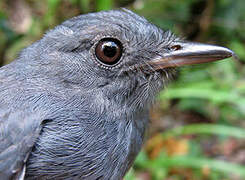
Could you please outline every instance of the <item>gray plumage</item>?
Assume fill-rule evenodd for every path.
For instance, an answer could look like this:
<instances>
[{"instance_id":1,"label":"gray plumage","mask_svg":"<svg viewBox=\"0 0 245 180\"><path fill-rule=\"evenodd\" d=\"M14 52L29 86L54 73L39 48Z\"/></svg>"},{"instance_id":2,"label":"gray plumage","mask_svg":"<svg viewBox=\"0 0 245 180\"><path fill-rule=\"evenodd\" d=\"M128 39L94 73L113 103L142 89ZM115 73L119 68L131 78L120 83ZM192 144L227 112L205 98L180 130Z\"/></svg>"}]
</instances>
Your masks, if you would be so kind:
<instances>
[{"instance_id":1,"label":"gray plumage","mask_svg":"<svg viewBox=\"0 0 245 180\"><path fill-rule=\"evenodd\" d=\"M26 180L39 179L73 180L80 179L106 179L120 180L131 166L143 143L145 131L149 123L148 116L150 106L156 94L168 81L173 71L168 68L154 70L148 62L159 57L166 52L171 51L171 45L182 41L169 32L165 32L148 22L143 18L126 9L80 15L68 20L46 33L43 38L22 51L16 60L0 69L0 179L17 179L24 176ZM100 39L109 37L117 39L123 44L123 52L120 61L114 65L107 65L99 62L94 53L96 44ZM146 68L139 68L139 65L145 65Z\"/></svg>"}]
</instances>

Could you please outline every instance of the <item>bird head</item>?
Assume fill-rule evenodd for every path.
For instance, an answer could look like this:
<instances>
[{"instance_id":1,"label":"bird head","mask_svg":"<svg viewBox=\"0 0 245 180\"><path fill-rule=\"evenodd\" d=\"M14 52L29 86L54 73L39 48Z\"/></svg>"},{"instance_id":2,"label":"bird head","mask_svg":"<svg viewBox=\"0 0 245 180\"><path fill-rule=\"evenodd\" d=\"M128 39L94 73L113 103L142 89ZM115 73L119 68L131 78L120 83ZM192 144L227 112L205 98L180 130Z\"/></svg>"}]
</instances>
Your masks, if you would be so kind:
<instances>
[{"instance_id":1,"label":"bird head","mask_svg":"<svg viewBox=\"0 0 245 180\"><path fill-rule=\"evenodd\" d=\"M40 41L32 46L39 50L39 54L37 62L47 69L42 71L51 77L56 77L72 87L79 89L83 92L90 92L96 95L100 95L118 103L123 103L128 106L139 107L144 107L148 102L153 100L155 95L165 86L175 71L173 69L185 65L196 64L224 59L232 56L233 52L226 48L218 46L189 42L177 37L169 31L165 31L150 23L145 19L126 9L114 10L88 14L75 17L68 20L47 33Z\"/></svg>"}]
</instances>

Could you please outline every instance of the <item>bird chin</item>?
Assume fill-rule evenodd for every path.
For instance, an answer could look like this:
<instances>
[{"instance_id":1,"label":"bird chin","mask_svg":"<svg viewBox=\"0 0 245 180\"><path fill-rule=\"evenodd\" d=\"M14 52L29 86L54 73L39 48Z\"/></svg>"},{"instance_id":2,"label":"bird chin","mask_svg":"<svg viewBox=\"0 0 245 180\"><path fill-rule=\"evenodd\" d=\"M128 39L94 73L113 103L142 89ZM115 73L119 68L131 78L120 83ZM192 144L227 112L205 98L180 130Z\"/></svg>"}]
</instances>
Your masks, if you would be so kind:
<instances>
[{"instance_id":1,"label":"bird chin","mask_svg":"<svg viewBox=\"0 0 245 180\"><path fill-rule=\"evenodd\" d=\"M161 68L163 69L152 70L146 71L148 70L144 71L145 76L148 80L150 82L154 81L153 82L153 83L158 81L162 82L163 85L165 85L170 81L173 79L174 74L176 74L176 68Z\"/></svg>"},{"instance_id":2,"label":"bird chin","mask_svg":"<svg viewBox=\"0 0 245 180\"><path fill-rule=\"evenodd\" d=\"M135 66L128 68L121 72L119 77L120 81L123 81L122 86L118 87L119 90L120 88L120 94L126 98L127 104L128 106L132 107L132 110L138 109L138 108L142 109L149 108L155 101L155 99L156 95L174 78L172 78L175 73L175 68L166 68L154 70L151 66L143 66L135 68ZM127 76L127 80L125 80L125 75ZM120 82L117 84L121 84Z\"/></svg>"},{"instance_id":3,"label":"bird chin","mask_svg":"<svg viewBox=\"0 0 245 180\"><path fill-rule=\"evenodd\" d=\"M138 85L136 89L134 89L134 92L132 92L133 97L138 97L131 100L129 102L129 104L135 107L140 108L145 108L149 109L154 103L156 98L155 99L156 96L169 82L171 80L174 73L175 72L173 68L169 69L160 69L156 71L152 72L148 71L149 72L143 72L143 77L139 80L138 81Z\"/></svg>"}]
</instances>

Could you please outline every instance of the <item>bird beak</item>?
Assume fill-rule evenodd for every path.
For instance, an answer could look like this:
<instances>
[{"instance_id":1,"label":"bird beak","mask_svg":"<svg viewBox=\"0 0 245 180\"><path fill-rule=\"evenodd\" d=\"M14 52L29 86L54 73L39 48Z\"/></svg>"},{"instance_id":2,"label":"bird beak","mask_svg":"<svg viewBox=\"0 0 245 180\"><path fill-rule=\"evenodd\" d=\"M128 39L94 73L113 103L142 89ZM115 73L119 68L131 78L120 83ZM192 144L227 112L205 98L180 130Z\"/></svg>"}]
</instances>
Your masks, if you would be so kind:
<instances>
[{"instance_id":1,"label":"bird beak","mask_svg":"<svg viewBox=\"0 0 245 180\"><path fill-rule=\"evenodd\" d=\"M149 63L156 69L161 69L171 67L177 67L187 65L206 63L224 59L235 55L234 52L227 48L214 45L190 42L179 42L181 43L177 43L171 47L172 51L168 53L165 53L163 57L154 60Z\"/></svg>"}]
</instances>

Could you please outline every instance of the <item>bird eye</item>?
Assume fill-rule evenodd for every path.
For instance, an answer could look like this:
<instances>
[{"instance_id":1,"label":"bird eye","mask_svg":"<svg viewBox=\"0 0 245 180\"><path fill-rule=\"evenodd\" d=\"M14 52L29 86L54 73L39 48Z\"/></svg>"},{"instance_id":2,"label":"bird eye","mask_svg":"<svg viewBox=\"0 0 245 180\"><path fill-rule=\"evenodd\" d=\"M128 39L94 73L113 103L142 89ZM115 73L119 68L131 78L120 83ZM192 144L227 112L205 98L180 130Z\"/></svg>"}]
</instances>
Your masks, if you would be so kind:
<instances>
[{"instance_id":1,"label":"bird eye","mask_svg":"<svg viewBox=\"0 0 245 180\"><path fill-rule=\"evenodd\" d=\"M119 40L112 38L105 38L101 40L100 40L95 49L95 53L97 58L102 62L106 64L111 65L116 64L120 59L122 55L122 48L123 50L122 44Z\"/></svg>"}]
</instances>

